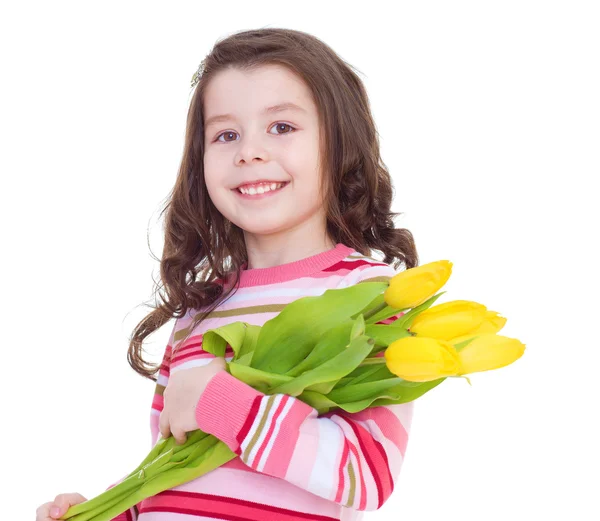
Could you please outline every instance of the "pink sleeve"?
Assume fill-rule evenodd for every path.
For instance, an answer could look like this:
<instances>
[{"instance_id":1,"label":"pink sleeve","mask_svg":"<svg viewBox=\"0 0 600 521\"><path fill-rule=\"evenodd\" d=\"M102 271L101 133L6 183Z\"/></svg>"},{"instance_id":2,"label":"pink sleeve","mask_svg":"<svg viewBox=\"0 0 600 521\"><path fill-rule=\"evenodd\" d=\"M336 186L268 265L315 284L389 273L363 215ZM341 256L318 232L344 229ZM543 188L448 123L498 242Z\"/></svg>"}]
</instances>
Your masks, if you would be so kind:
<instances>
[{"instance_id":1,"label":"pink sleeve","mask_svg":"<svg viewBox=\"0 0 600 521\"><path fill-rule=\"evenodd\" d=\"M238 380L224 371L212 379L197 404L196 413L199 428L219 438L237 454L245 464L257 471L281 478L326 499L357 510L378 510L390 496L399 475L407 445L414 403L375 407L351 414L340 410L318 417L317 410L298 399L284 394L266 395Z\"/></svg>"}]
</instances>

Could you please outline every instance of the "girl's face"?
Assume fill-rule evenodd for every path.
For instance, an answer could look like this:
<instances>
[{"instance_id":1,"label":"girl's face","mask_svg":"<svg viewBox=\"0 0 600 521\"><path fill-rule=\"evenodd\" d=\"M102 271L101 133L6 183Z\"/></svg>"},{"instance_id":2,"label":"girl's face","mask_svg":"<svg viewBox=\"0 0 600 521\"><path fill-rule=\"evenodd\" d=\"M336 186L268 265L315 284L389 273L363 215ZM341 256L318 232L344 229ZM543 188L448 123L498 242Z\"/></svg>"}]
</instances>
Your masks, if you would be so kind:
<instances>
[{"instance_id":1,"label":"girl's face","mask_svg":"<svg viewBox=\"0 0 600 521\"><path fill-rule=\"evenodd\" d=\"M288 237L304 241L307 236L325 232L325 215L320 199L319 135L318 112L309 90L302 80L284 66L268 65L251 72L230 69L221 71L212 78L205 93L205 145L204 166L206 183L210 198L222 215L245 231L246 241L255 246L264 238L274 239L292 232ZM283 187L260 194L261 189L273 183L286 183ZM253 189L257 195L242 195L238 187Z\"/></svg>"}]
</instances>

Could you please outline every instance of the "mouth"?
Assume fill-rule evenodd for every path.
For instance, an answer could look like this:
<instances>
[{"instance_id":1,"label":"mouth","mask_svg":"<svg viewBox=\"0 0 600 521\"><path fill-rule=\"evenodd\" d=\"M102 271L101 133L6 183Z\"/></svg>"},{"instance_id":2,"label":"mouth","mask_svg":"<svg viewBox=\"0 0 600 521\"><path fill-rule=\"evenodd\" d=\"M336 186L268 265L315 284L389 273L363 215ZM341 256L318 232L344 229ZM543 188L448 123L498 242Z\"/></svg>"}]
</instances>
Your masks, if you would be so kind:
<instances>
[{"instance_id":1,"label":"mouth","mask_svg":"<svg viewBox=\"0 0 600 521\"><path fill-rule=\"evenodd\" d=\"M239 195L245 198L260 199L278 193L289 184L289 180L288 182L263 182L255 184L242 185L236 188L231 189Z\"/></svg>"}]
</instances>

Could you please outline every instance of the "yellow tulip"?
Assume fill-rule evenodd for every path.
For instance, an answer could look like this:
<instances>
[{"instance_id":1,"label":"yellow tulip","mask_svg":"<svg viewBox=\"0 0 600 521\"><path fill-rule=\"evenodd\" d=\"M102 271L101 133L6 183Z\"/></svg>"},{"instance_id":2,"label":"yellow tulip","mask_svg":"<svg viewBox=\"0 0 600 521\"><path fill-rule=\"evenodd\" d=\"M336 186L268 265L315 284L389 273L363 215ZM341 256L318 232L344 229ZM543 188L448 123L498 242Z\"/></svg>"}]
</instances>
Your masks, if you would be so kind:
<instances>
[{"instance_id":1,"label":"yellow tulip","mask_svg":"<svg viewBox=\"0 0 600 521\"><path fill-rule=\"evenodd\" d=\"M486 333L478 336L463 348L458 351L458 358L460 362L460 368L457 375L462 375L471 373L491 370L503 367L512 363L521 357L524 353L525 345L516 339L490 333Z\"/></svg>"},{"instance_id":2,"label":"yellow tulip","mask_svg":"<svg viewBox=\"0 0 600 521\"><path fill-rule=\"evenodd\" d=\"M384 299L388 306L398 309L409 309L418 306L436 293L447 281L451 275L452 267L452 263L447 260L440 260L405 270L395 275L390 281L389 286L384 293Z\"/></svg>"},{"instance_id":3,"label":"yellow tulip","mask_svg":"<svg viewBox=\"0 0 600 521\"><path fill-rule=\"evenodd\" d=\"M479 334L488 333L496 333L506 324L506 318L502 317L496 312L488 310L484 305L473 301L461 300L456 300L430 307L417 315L410 326L410 331L418 336L434 338L447 341L455 344Z\"/></svg>"},{"instance_id":4,"label":"yellow tulip","mask_svg":"<svg viewBox=\"0 0 600 521\"><path fill-rule=\"evenodd\" d=\"M467 334L450 339L449 342L455 345L466 340L478 335L490 333L494 334L501 330L506 323L507 319L501 316L496 312L488 310L486 320L476 329Z\"/></svg>"},{"instance_id":5,"label":"yellow tulip","mask_svg":"<svg viewBox=\"0 0 600 521\"><path fill-rule=\"evenodd\" d=\"M384 355L388 369L394 374L407 381L420 382L430 381L449 376L455 376L460 370L460 361L456 350L453 345L447 342L431 338L405 337L391 343L385 351Z\"/></svg>"}]
</instances>

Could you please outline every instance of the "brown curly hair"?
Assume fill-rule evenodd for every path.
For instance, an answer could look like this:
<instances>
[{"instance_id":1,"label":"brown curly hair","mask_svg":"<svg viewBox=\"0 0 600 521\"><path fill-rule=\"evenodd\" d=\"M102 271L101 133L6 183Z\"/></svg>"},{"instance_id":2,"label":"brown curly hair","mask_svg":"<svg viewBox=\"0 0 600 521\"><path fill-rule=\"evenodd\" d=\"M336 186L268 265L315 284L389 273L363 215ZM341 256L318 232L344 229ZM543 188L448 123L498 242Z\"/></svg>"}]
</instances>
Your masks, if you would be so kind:
<instances>
[{"instance_id":1,"label":"brown curly hair","mask_svg":"<svg viewBox=\"0 0 600 521\"><path fill-rule=\"evenodd\" d=\"M282 28L264 28L235 33L217 42L204 61L204 71L197 84L188 111L183 154L176 181L161 215L166 211L164 248L160 262L160 274L164 289L155 281L154 297L159 296L162 302L137 324L130 339L127 362L141 375L156 382L159 365L148 364L142 357L142 341L172 318L181 318L190 309L204 308L188 330L190 331L239 287L240 270L247 261L247 253L242 230L222 216L211 201L205 185L203 165L204 149L204 94L211 77L223 69L233 67L245 71L272 64L286 67L303 79L313 95L318 110L322 139L323 173L321 187L327 215L327 233L334 243L342 243L369 257L373 248L383 253L385 262L397 268L403 263L408 269L419 265L412 232L394 227L394 217L399 214L390 211L394 192L390 175L380 156L379 142L365 87L351 66L341 59L329 46L308 33ZM232 275L233 285L225 291L222 282Z\"/></svg>"}]
</instances>

